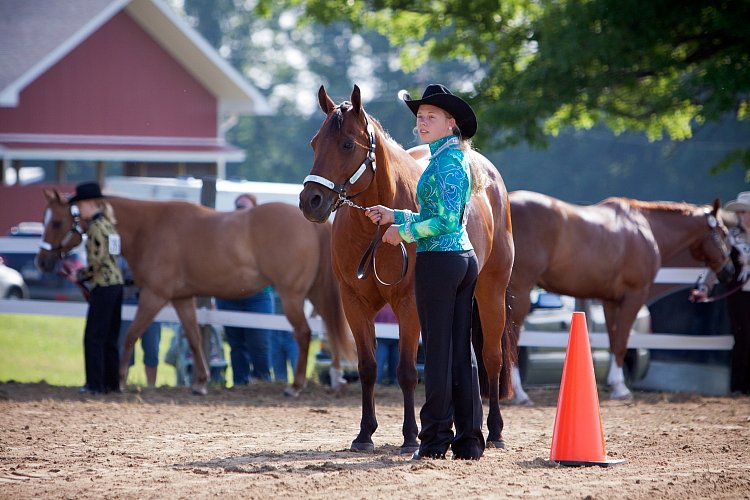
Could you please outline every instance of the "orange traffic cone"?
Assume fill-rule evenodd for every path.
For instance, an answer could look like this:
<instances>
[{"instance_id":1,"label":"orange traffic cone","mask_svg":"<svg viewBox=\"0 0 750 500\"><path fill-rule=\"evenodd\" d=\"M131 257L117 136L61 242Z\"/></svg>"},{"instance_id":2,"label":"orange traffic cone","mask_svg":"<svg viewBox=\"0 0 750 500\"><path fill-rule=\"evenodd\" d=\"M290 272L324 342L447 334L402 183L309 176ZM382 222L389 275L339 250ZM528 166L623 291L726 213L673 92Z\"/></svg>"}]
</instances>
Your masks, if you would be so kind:
<instances>
[{"instance_id":1,"label":"orange traffic cone","mask_svg":"<svg viewBox=\"0 0 750 500\"><path fill-rule=\"evenodd\" d=\"M573 312L566 355L563 369L551 447L550 460L569 466L587 466L591 465L608 466L625 462L625 460L607 460L594 368L584 312Z\"/></svg>"}]
</instances>

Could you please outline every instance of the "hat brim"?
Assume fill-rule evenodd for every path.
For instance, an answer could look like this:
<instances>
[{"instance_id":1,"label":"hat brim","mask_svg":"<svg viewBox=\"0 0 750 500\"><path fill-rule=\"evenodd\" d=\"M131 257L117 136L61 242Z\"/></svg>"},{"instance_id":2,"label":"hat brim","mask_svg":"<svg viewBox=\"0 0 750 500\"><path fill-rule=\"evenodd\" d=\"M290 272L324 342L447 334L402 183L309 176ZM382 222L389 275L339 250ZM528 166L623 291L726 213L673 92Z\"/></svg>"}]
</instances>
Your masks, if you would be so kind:
<instances>
[{"instance_id":1,"label":"hat brim","mask_svg":"<svg viewBox=\"0 0 750 500\"><path fill-rule=\"evenodd\" d=\"M739 211L750 211L750 203L745 203L737 200L733 200L728 203L724 208L725 210L734 212Z\"/></svg>"},{"instance_id":2,"label":"hat brim","mask_svg":"<svg viewBox=\"0 0 750 500\"><path fill-rule=\"evenodd\" d=\"M457 96L452 94L434 94L422 99L409 99L407 94L403 96L403 100L415 116L416 116L420 106L424 104L432 105L440 108L446 111L455 119L463 138L468 139L474 136L477 130L477 121L476 116L472 108L464 100Z\"/></svg>"}]
</instances>

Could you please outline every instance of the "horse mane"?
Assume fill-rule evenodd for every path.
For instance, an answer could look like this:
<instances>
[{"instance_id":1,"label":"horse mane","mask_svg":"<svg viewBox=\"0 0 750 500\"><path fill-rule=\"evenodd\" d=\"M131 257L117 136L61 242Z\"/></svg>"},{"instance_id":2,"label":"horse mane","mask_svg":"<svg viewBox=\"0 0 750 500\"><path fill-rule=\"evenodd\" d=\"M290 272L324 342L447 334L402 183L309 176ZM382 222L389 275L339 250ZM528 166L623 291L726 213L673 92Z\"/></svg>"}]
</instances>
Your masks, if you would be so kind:
<instances>
[{"instance_id":1,"label":"horse mane","mask_svg":"<svg viewBox=\"0 0 750 500\"><path fill-rule=\"evenodd\" d=\"M619 202L632 209L639 211L650 211L671 212L680 215L692 215L695 211L696 205L684 202L658 201L646 201L629 198L619 197L612 197L604 200L603 203Z\"/></svg>"}]
</instances>

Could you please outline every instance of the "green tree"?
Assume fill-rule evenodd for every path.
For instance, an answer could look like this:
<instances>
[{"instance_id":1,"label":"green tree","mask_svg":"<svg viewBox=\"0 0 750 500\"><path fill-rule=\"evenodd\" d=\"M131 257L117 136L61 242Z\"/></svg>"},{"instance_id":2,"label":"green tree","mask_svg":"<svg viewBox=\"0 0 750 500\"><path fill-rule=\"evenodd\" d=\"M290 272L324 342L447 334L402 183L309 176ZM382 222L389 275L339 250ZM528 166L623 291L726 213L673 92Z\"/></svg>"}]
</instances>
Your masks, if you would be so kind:
<instances>
[{"instance_id":1,"label":"green tree","mask_svg":"<svg viewBox=\"0 0 750 500\"><path fill-rule=\"evenodd\" d=\"M750 120L750 4L747 0L700 1L660 0L411 0L273 0L260 0L256 12L265 13L296 7L304 9L305 19L328 23L344 20L356 30L373 29L387 37L394 47L399 47L402 66L412 71L428 60L462 59L475 70L468 80L476 83L464 91L477 110L482 122L495 125L481 129L477 142L490 149L524 142L539 146L568 126L586 130L601 123L617 134L628 131L644 133L652 141L666 136L674 140L690 139L695 128L729 115L738 120ZM717 168L725 168L735 163L744 164L750 182L750 148L744 147L731 152Z\"/></svg>"}]
</instances>

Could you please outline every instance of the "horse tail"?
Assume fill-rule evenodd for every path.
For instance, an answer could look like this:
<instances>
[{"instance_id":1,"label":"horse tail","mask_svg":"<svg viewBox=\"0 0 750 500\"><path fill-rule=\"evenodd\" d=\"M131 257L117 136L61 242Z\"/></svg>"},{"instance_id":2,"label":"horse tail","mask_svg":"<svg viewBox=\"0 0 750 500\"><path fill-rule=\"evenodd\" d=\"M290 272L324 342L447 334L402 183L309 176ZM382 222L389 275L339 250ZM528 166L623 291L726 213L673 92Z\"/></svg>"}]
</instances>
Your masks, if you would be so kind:
<instances>
[{"instance_id":1,"label":"horse tail","mask_svg":"<svg viewBox=\"0 0 750 500\"><path fill-rule=\"evenodd\" d=\"M505 304L506 312L506 317L502 339L503 361L500 384L500 399L511 399L513 395L511 374L512 368L518 361L518 346L520 335L520 328L513 323L512 314L512 296L509 286L506 290Z\"/></svg>"},{"instance_id":2,"label":"horse tail","mask_svg":"<svg viewBox=\"0 0 750 500\"><path fill-rule=\"evenodd\" d=\"M311 299L316 310L322 319L326 327L327 338L333 355L334 360L342 358L352 361L357 359L356 350L352 333L344 313L339 286L333 271L331 250L332 228L330 223L315 224L318 235L320 250L320 263L313 287L313 293Z\"/></svg>"}]
</instances>

